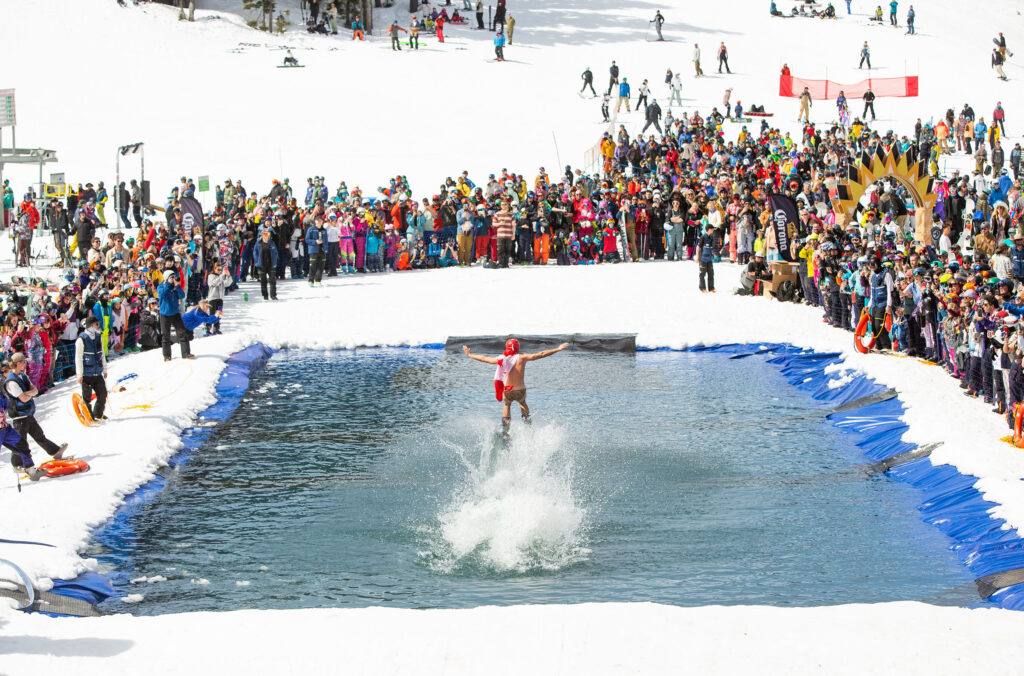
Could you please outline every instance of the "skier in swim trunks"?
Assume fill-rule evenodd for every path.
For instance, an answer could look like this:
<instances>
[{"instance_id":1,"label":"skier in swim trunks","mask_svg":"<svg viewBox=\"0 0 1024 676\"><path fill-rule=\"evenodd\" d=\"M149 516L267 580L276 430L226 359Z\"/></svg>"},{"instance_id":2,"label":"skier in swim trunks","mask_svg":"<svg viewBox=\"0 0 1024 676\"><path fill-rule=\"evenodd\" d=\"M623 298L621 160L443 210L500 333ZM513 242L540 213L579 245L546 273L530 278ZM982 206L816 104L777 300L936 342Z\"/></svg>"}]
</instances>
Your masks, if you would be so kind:
<instances>
[{"instance_id":1,"label":"skier in swim trunks","mask_svg":"<svg viewBox=\"0 0 1024 676\"><path fill-rule=\"evenodd\" d=\"M523 420L529 423L530 413L526 402L525 363L548 357L569 347L569 343L563 343L556 348L534 353L520 353L518 339L508 339L505 350L502 357L490 357L473 354L467 346L463 346L464 353L472 359L497 366L495 377L495 395L497 400L503 402L502 420L503 430L506 434L510 423L511 404L515 401L519 404Z\"/></svg>"}]
</instances>

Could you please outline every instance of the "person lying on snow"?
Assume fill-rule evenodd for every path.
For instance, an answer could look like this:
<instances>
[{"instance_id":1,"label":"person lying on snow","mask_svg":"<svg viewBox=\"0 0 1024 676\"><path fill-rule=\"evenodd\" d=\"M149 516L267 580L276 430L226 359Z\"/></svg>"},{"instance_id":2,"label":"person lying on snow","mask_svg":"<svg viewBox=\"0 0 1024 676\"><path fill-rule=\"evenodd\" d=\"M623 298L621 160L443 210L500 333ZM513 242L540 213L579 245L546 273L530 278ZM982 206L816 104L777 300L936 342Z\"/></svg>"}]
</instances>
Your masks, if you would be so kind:
<instances>
[{"instance_id":1,"label":"person lying on snow","mask_svg":"<svg viewBox=\"0 0 1024 676\"><path fill-rule=\"evenodd\" d=\"M191 308L182 316L183 323L188 333L189 340L194 339L194 330L203 324L212 325L217 323L223 315L223 311L217 311L211 313L210 304L206 298L199 301L198 305Z\"/></svg>"}]
</instances>

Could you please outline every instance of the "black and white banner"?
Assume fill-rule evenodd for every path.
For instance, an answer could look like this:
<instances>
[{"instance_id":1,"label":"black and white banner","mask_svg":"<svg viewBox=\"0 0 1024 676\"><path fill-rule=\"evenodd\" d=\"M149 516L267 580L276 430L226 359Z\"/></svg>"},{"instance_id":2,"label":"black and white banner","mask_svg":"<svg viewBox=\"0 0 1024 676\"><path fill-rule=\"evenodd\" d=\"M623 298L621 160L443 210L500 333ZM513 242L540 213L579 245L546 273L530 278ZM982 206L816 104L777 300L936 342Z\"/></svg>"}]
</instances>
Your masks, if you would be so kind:
<instances>
[{"instance_id":1,"label":"black and white banner","mask_svg":"<svg viewBox=\"0 0 1024 676\"><path fill-rule=\"evenodd\" d=\"M774 229L777 246L783 260L791 262L795 261L794 246L798 231L797 222L799 217L797 206L793 199L781 194L774 194L770 196L771 212L771 224Z\"/></svg>"},{"instance_id":2,"label":"black and white banner","mask_svg":"<svg viewBox=\"0 0 1024 676\"><path fill-rule=\"evenodd\" d=\"M180 197L180 206L182 214L182 224L190 239L194 235L196 226L200 227L200 233L205 233L205 225L202 207L198 201L194 197L186 196Z\"/></svg>"}]
</instances>

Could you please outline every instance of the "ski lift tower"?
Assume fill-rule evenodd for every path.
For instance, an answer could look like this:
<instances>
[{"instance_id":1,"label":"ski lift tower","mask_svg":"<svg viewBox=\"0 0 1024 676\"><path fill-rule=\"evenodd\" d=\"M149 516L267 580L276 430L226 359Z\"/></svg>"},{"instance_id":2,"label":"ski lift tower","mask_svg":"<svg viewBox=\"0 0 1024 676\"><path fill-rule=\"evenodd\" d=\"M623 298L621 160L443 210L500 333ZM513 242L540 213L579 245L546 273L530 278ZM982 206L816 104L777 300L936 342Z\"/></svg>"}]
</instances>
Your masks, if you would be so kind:
<instances>
[{"instance_id":1,"label":"ski lift tower","mask_svg":"<svg viewBox=\"0 0 1024 676\"><path fill-rule=\"evenodd\" d=\"M5 164L38 164L39 170L39 194L37 199L42 199L43 186L42 173L44 164L57 161L56 151L39 148L17 148L15 129L16 122L15 99L14 89L0 90L0 191L3 191L3 168ZM5 148L3 141L3 127L11 127L11 148ZM7 220L2 195L0 195L0 225L6 226Z\"/></svg>"}]
</instances>

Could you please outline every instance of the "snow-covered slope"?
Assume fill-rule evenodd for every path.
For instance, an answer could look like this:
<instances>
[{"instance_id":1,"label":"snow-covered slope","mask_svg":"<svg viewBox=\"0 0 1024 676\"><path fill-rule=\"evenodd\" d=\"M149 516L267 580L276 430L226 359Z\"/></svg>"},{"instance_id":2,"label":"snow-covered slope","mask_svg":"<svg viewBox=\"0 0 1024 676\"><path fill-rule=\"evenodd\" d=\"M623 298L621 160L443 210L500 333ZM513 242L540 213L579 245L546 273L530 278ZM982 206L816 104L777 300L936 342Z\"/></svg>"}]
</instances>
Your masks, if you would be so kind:
<instances>
[{"instance_id":1,"label":"snow-covered slope","mask_svg":"<svg viewBox=\"0 0 1024 676\"><path fill-rule=\"evenodd\" d=\"M509 4L517 25L505 64L492 61L491 33L452 25L444 45L426 34L419 52L393 52L383 37L355 43L347 36L313 36L296 28L279 38L245 27L245 17L225 10L198 10L195 23L178 22L176 10L161 5L121 8L112 0L0 0L6 25L0 45L0 60L7 65L0 86L17 88L19 146L56 148L61 161L45 171L64 171L71 182L113 180L116 147L133 141L146 143L146 174L152 181L155 202L183 175L241 179L249 189L267 190L271 177L290 178L294 186L313 174L325 175L333 188L341 180L373 190L395 174L407 175L417 196L430 195L445 177L468 169L477 180L504 167L532 178L541 164L554 174L565 164L579 165L602 131L598 100L579 98L580 72L590 66L599 92L607 85L607 69L614 58L634 88L649 78L655 95L666 105L665 69L683 73L685 110L707 112L731 86L734 100L765 105L782 127L797 131L795 100L778 98L778 70L785 61L796 75L852 83L868 76L856 68L860 43L870 41L875 77L920 74L920 98L878 100L879 126L910 132L917 116L927 120L968 101L986 118L998 99L1004 103L1012 136L1024 96L1013 80L1024 73L1014 59L1006 66L1011 82L998 82L988 64L994 34L1003 29L1012 49L1023 37L1017 0L988 0L970 8L955 0L917 3L917 36L866 22L874 3L853 0L854 15L847 16L840 0L838 21L769 18L765 0L678 3L665 7L642 1L523 0ZM647 42L649 21L659 6L667 18L665 43ZM717 76L714 55L721 40L727 43L734 76ZM279 69L281 45L291 45L305 69ZM19 194L37 176L34 169L7 169ZM408 25L402 2L377 12L378 29L394 17ZM691 58L694 41L701 45L706 78L694 80ZM818 101L812 118L825 123L836 118L833 104ZM643 124L641 113L619 116L633 132ZM136 176L136 162L126 159L121 175ZM233 53L241 42L269 45ZM217 0L217 8L240 7L234 0Z\"/></svg>"}]
</instances>

